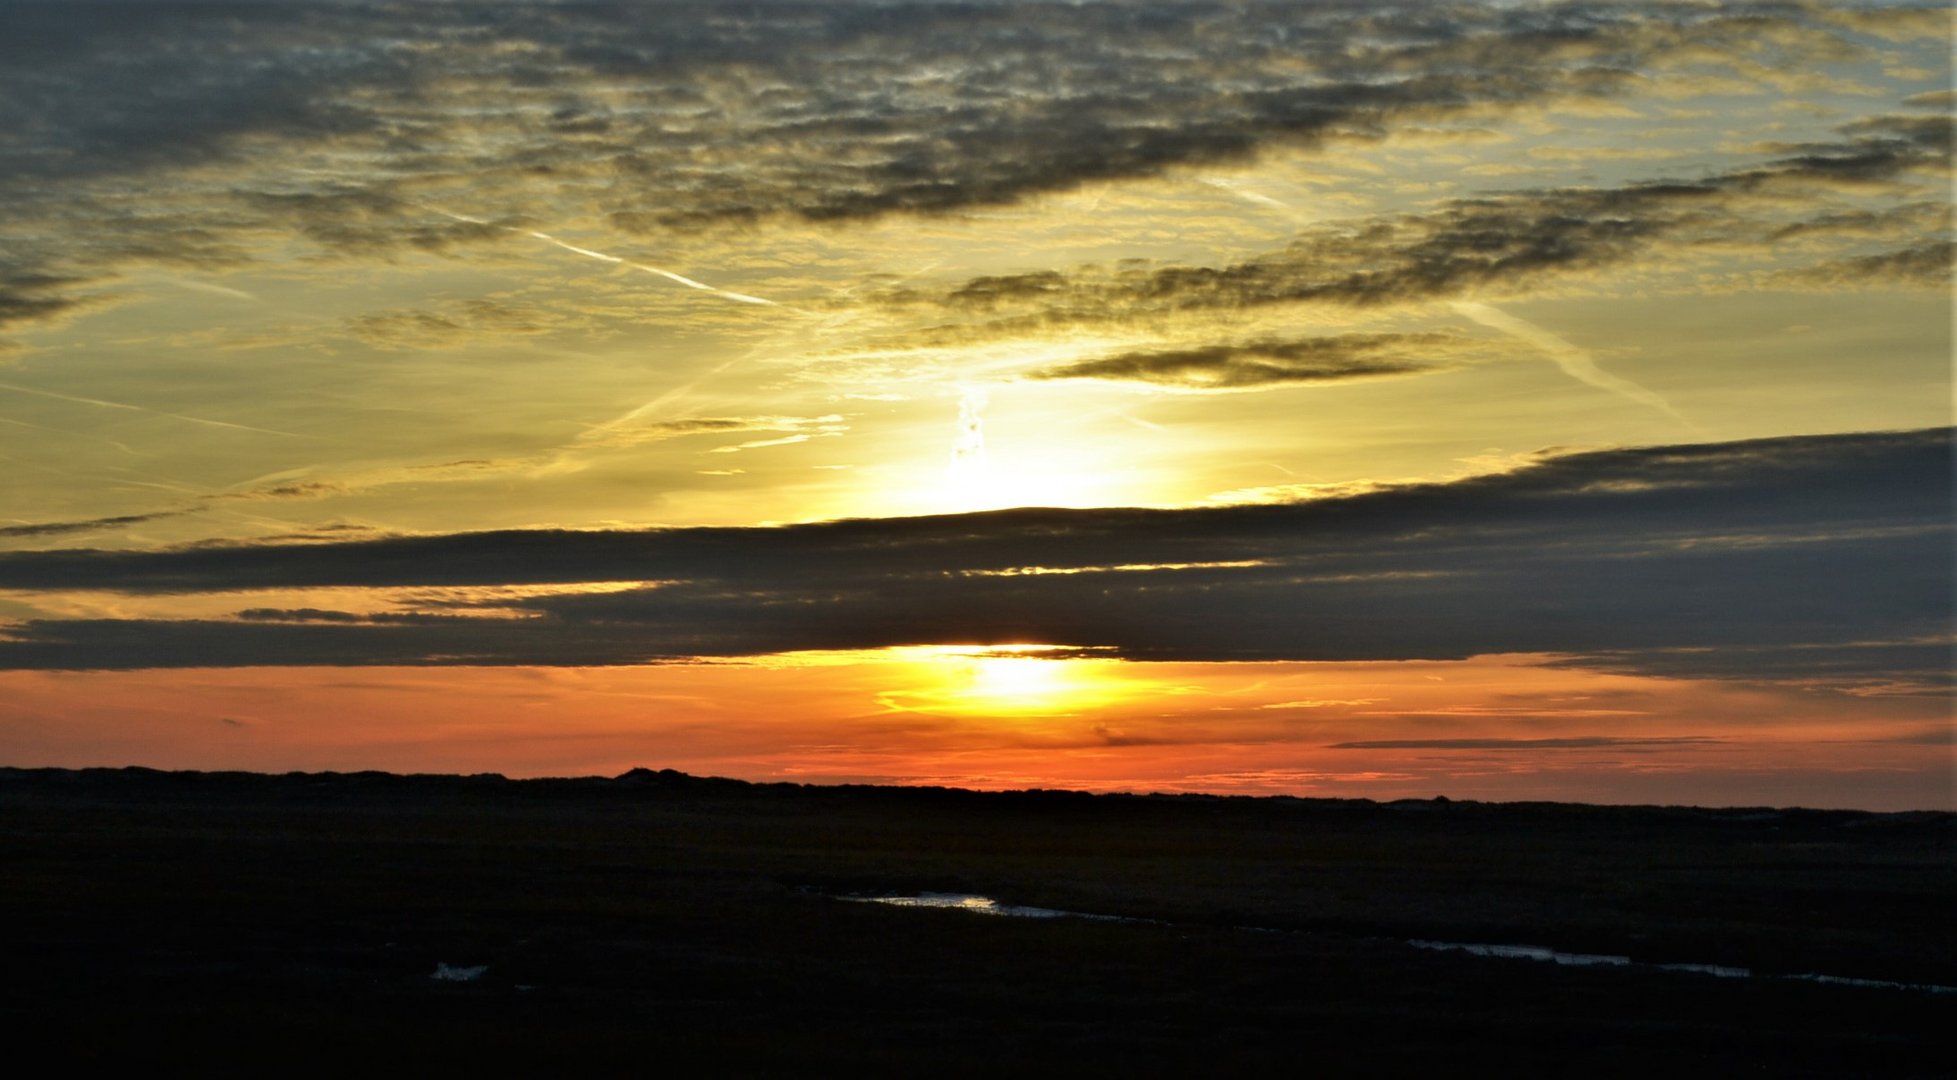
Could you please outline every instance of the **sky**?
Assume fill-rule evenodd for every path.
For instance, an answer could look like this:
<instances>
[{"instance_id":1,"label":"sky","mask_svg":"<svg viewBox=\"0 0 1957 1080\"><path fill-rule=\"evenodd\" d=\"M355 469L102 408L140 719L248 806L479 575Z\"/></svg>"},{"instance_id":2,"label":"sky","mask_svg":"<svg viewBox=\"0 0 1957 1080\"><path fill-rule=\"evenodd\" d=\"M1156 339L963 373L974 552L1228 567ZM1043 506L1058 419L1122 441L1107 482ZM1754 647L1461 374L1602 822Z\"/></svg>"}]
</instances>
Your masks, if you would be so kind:
<instances>
[{"instance_id":1,"label":"sky","mask_svg":"<svg viewBox=\"0 0 1957 1080\"><path fill-rule=\"evenodd\" d=\"M639 765L750 779L1350 797L1957 809L1952 740L1952 9L1904 3L725 3L0 3L0 764L611 775Z\"/></svg>"}]
</instances>

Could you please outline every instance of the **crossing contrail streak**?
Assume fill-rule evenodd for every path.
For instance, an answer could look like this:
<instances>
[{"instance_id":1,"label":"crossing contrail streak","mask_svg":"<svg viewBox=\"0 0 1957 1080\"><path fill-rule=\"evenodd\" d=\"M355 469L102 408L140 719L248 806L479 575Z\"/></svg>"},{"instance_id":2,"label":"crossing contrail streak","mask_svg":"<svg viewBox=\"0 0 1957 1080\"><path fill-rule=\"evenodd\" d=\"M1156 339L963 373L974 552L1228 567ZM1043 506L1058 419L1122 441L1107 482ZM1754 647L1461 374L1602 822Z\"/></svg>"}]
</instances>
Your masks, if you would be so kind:
<instances>
[{"instance_id":1,"label":"crossing contrail streak","mask_svg":"<svg viewBox=\"0 0 1957 1080\"><path fill-rule=\"evenodd\" d=\"M170 418L195 424L260 433L290 438L317 439L317 436L288 432L152 409L140 406L37 389L9 383L0 382L0 390L9 391L98 407L131 411Z\"/></svg>"}]
</instances>

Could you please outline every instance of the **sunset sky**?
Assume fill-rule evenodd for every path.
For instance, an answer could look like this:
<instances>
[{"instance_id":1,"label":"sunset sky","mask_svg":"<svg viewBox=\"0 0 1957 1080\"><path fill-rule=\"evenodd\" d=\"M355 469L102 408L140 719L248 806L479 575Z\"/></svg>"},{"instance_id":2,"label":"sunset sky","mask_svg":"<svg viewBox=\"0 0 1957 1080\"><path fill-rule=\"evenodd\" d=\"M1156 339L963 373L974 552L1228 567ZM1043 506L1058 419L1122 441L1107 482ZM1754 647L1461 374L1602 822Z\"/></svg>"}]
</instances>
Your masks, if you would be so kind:
<instances>
[{"instance_id":1,"label":"sunset sky","mask_svg":"<svg viewBox=\"0 0 1957 1080\"><path fill-rule=\"evenodd\" d=\"M1952 9L1888 4L861 3L593 4L0 3L0 764L612 774L637 765L756 779L1267 794L1952 808Z\"/></svg>"}]
</instances>

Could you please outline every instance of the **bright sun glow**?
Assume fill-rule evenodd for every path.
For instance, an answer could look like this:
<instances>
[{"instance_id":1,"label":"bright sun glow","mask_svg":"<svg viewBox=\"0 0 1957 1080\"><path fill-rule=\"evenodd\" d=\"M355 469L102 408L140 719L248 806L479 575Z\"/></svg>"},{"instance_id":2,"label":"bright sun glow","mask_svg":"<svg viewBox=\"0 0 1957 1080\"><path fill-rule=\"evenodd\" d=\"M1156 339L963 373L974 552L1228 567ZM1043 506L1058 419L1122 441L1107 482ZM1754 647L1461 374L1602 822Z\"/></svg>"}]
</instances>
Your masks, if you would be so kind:
<instances>
[{"instance_id":1,"label":"bright sun glow","mask_svg":"<svg viewBox=\"0 0 1957 1080\"><path fill-rule=\"evenodd\" d=\"M1103 407L1098 414L1083 417L1075 400L1043 404L984 385L969 384L959 387L958 412L948 463L928 481L924 500L934 512L968 512L1028 506L1124 505L1144 500L1134 472L1128 429L1137 422L1125 412Z\"/></svg>"},{"instance_id":2,"label":"bright sun glow","mask_svg":"<svg viewBox=\"0 0 1957 1080\"><path fill-rule=\"evenodd\" d=\"M1073 715L1117 702L1136 693L1138 688L1116 674L1121 665L1113 660L1042 655L1064 651L1064 646L1012 644L996 646L935 646L891 651L903 654L905 672L915 678L912 686L882 692L877 697L885 706L896 710L958 715L1015 716Z\"/></svg>"},{"instance_id":3,"label":"bright sun glow","mask_svg":"<svg viewBox=\"0 0 1957 1080\"><path fill-rule=\"evenodd\" d=\"M1060 471L1015 468L1009 460L982 459L971 463L957 462L950 471L943 501L948 509L955 512L992 510L1023 506L1073 506L1120 500L1103 479L1090 475L1069 474Z\"/></svg>"},{"instance_id":4,"label":"bright sun glow","mask_svg":"<svg viewBox=\"0 0 1957 1080\"><path fill-rule=\"evenodd\" d=\"M968 693L975 700L1013 707L1042 707L1065 696L1070 684L1064 661L1022 657L978 657L971 661L972 671Z\"/></svg>"},{"instance_id":5,"label":"bright sun glow","mask_svg":"<svg viewBox=\"0 0 1957 1080\"><path fill-rule=\"evenodd\" d=\"M886 710L949 716L1074 716L1115 705L1152 692L1163 692L1165 684L1139 673L1140 667L1110 658L1081 655L1078 646L1005 642L994 645L899 646L862 650L812 650L731 661L736 666L775 669L814 667L853 669L861 674L853 682Z\"/></svg>"}]
</instances>

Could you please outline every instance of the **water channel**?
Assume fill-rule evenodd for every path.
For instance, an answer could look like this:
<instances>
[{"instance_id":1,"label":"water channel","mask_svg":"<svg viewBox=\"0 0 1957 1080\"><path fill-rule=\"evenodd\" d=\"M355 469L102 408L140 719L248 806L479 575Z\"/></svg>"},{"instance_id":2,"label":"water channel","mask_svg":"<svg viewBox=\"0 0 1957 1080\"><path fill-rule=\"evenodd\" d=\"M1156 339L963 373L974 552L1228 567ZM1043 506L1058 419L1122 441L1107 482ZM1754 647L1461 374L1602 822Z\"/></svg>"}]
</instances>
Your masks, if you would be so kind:
<instances>
[{"instance_id":1,"label":"water channel","mask_svg":"<svg viewBox=\"0 0 1957 1080\"><path fill-rule=\"evenodd\" d=\"M1897 989L1931 993L1957 993L1957 987L1908 983L1810 973L1783 975L1759 975L1747 968L1712 964L1639 962L1627 956L1565 952L1529 945L1464 943L1416 939L1405 942L1415 948L1437 951L1458 951L1477 956L1504 959L1523 959L1567 966L1621 968L1671 971L1725 978L1773 978L1866 988ZM948 909L982 915L1039 919L1070 918L1109 922L1163 925L1161 921L1023 905L1003 904L993 898L976 894L933 892L921 892L913 894L853 895L835 897L842 900L917 909ZM1236 929L1275 932L1269 928L1240 927Z\"/></svg>"}]
</instances>

